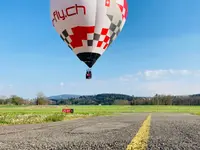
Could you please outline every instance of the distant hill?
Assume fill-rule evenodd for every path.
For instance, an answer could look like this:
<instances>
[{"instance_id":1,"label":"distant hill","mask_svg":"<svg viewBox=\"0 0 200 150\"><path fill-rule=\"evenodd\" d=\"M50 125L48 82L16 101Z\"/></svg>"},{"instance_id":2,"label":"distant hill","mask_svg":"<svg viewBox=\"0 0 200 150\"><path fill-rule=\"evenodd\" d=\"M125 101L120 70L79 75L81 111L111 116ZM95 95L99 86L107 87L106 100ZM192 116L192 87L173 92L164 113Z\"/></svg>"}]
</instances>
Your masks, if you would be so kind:
<instances>
[{"instance_id":1,"label":"distant hill","mask_svg":"<svg viewBox=\"0 0 200 150\"><path fill-rule=\"evenodd\" d=\"M117 101L123 102L127 103L133 100L133 97L129 95L121 94L116 94L108 93L110 94L105 93L104 94L90 95L72 95L68 94L53 96L48 97L49 99L53 101L57 104L78 104L83 105L92 104L96 105L97 104L103 104L110 105L116 102Z\"/></svg>"},{"instance_id":2,"label":"distant hill","mask_svg":"<svg viewBox=\"0 0 200 150\"><path fill-rule=\"evenodd\" d=\"M81 96L79 95L67 94L63 94L61 95L57 95L48 97L48 99L55 100L61 100L65 99L78 98Z\"/></svg>"},{"instance_id":3,"label":"distant hill","mask_svg":"<svg viewBox=\"0 0 200 150\"><path fill-rule=\"evenodd\" d=\"M119 94L107 93L102 93L104 94L90 95L76 95L70 94L56 95L48 97L48 99L61 100L65 99L80 98L80 99L91 98L91 97L96 98L98 99L102 97L105 98L105 97L107 98L114 97L118 99L122 98L123 100L124 98L127 99L132 98L132 96L123 94Z\"/></svg>"},{"instance_id":4,"label":"distant hill","mask_svg":"<svg viewBox=\"0 0 200 150\"><path fill-rule=\"evenodd\" d=\"M193 95L188 95L193 97L197 96L200 96L200 94L191 94Z\"/></svg>"}]
</instances>

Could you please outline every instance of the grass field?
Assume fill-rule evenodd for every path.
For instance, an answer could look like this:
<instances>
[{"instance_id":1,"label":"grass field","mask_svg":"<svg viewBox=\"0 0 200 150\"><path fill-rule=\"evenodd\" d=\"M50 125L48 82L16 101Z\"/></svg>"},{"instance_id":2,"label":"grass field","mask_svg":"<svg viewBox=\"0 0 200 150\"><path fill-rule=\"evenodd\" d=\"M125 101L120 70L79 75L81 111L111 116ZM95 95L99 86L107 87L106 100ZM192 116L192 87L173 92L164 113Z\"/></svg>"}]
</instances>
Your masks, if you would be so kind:
<instances>
[{"instance_id":1,"label":"grass field","mask_svg":"<svg viewBox=\"0 0 200 150\"><path fill-rule=\"evenodd\" d=\"M66 106L10 106L2 105L4 106L0 106L0 125L13 124L28 124L37 123L52 122L66 120L78 118L88 117L92 116L109 115L116 113L125 113L144 112L167 112L186 113L190 113L200 115L200 106L69 106L69 107L74 109L74 114L65 114L61 112L62 108L66 108Z\"/></svg>"}]
</instances>

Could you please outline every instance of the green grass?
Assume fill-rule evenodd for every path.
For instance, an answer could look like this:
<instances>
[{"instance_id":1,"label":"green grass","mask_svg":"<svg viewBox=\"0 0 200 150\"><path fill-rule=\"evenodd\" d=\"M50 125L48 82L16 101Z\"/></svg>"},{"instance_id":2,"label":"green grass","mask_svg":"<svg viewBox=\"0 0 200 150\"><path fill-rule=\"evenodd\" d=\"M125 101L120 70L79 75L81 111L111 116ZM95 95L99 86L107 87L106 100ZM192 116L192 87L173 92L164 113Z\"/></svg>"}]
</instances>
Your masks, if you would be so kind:
<instances>
[{"instance_id":1,"label":"green grass","mask_svg":"<svg viewBox=\"0 0 200 150\"><path fill-rule=\"evenodd\" d=\"M0 125L13 124L29 124L38 123L53 122L66 120L78 118L88 117L92 116L109 115L117 113L127 113L148 112L166 112L185 113L190 113L200 115L200 106L69 106L69 107L74 109L74 114L66 114L61 112L63 107L64 108L66 107L64 106L12 106L0 105Z\"/></svg>"}]
</instances>

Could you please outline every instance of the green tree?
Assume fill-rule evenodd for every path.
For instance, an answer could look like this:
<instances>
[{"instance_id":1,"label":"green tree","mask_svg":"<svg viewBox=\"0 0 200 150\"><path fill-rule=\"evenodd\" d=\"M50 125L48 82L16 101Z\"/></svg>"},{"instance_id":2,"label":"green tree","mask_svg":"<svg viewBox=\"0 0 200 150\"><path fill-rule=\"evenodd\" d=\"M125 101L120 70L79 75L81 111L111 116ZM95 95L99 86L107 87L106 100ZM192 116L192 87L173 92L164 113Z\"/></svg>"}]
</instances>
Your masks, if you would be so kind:
<instances>
[{"instance_id":1,"label":"green tree","mask_svg":"<svg viewBox=\"0 0 200 150\"><path fill-rule=\"evenodd\" d=\"M25 100L22 98L18 96L14 95L13 95L9 98L11 103L11 104L18 105L20 105L25 104Z\"/></svg>"}]
</instances>

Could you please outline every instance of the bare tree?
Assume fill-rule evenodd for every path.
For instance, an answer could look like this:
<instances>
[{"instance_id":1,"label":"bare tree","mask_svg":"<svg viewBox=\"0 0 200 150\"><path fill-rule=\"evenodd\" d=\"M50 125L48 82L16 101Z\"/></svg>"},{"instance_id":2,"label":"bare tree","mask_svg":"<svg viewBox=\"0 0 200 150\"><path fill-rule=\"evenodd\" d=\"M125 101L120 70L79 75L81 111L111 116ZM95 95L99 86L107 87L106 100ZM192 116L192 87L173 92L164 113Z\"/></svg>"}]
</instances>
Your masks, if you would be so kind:
<instances>
[{"instance_id":1,"label":"bare tree","mask_svg":"<svg viewBox=\"0 0 200 150\"><path fill-rule=\"evenodd\" d=\"M44 94L43 92L38 92L37 95L36 101L36 105L48 105L50 102Z\"/></svg>"}]
</instances>

